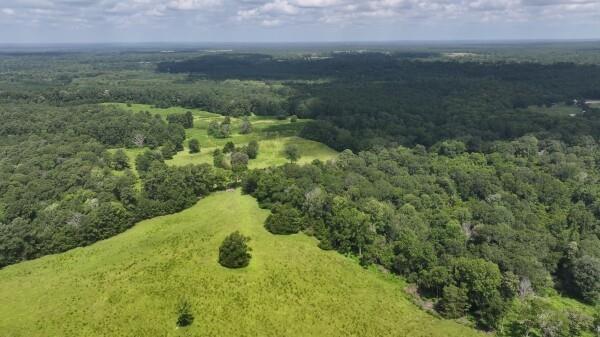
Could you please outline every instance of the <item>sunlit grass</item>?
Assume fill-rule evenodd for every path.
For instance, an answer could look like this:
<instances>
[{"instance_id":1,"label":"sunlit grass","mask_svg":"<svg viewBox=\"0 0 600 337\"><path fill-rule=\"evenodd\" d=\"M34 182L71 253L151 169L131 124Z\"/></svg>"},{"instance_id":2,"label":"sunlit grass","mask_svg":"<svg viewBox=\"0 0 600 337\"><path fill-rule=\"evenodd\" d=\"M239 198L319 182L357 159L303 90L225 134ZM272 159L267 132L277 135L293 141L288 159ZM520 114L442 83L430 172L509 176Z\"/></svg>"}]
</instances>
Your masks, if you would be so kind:
<instances>
[{"instance_id":1,"label":"sunlit grass","mask_svg":"<svg viewBox=\"0 0 600 337\"><path fill-rule=\"evenodd\" d=\"M262 116L253 116L249 117L253 127L253 132L248 134L240 134L240 128L243 120L239 118L231 118L232 133L229 138L218 138L208 135L207 129L211 120L223 121L225 117L220 115L195 109L187 109L179 107L164 109L155 108L151 106L142 104L135 104L109 103L125 109L136 112L145 111L160 115L164 118L171 113L183 113L190 110L194 116L194 128L186 130L186 148L175 155L173 159L166 162L170 165L182 166L189 164L213 163L212 153L215 149L223 147L226 143L231 141L237 146L243 146L254 140L258 141L260 147L258 157L249 163L249 168L262 168L277 165L281 165L288 162L283 153L285 145L291 143L298 146L301 157L299 163L309 163L316 159L327 161L336 157L336 151L321 143L301 138L297 136L305 124L311 120L301 119L293 123L289 119L279 119ZM187 141L193 138L197 139L201 147L201 152L196 154L190 154L187 148ZM125 149L133 168L137 156L144 150L141 149Z\"/></svg>"},{"instance_id":2,"label":"sunlit grass","mask_svg":"<svg viewBox=\"0 0 600 337\"><path fill-rule=\"evenodd\" d=\"M362 268L353 260L332 251L323 251L318 248L314 239L301 234L289 236L273 236L262 227L268 211L260 209L254 199L236 191L216 193L200 201L197 205L180 213L141 222L129 231L87 247L10 266L0 271L0 331L2 336L18 337L79 336L262 336L456 336L467 337L481 334L457 323L437 319L420 310L408 301L403 291L404 283L393 276ZM224 237L237 229L251 237L252 259L248 268L232 270L221 267L217 262L218 248ZM189 328L176 329L177 303L184 297L191 303L195 319Z\"/></svg>"}]
</instances>

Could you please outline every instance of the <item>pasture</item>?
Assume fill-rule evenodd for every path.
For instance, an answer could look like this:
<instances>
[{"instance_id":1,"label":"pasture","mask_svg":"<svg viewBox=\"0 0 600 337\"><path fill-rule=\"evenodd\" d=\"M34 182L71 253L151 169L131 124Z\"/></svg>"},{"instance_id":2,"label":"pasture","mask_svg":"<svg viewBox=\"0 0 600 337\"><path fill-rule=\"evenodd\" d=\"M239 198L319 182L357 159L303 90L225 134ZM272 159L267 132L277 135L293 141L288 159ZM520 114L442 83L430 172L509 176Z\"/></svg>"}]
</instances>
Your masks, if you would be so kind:
<instances>
[{"instance_id":1,"label":"pasture","mask_svg":"<svg viewBox=\"0 0 600 337\"><path fill-rule=\"evenodd\" d=\"M484 335L452 321L438 319L420 310L408 300L403 290L405 284L398 278L375 270L362 268L355 261L336 252L319 250L316 240L303 234L276 237L265 230L263 224L270 211L260 209L252 197L243 195L238 191L216 193L203 199L191 208L179 213L143 221L124 233L86 247L9 266L0 271L0 330L3 336L17 337L78 336L137 336L366 336L457 337L480 336ZM224 237L237 229L251 238L252 259L248 267L236 270L226 269L217 263L218 248ZM176 309L181 299L185 299L191 304L194 321L190 327L178 328Z\"/></svg>"}]
</instances>

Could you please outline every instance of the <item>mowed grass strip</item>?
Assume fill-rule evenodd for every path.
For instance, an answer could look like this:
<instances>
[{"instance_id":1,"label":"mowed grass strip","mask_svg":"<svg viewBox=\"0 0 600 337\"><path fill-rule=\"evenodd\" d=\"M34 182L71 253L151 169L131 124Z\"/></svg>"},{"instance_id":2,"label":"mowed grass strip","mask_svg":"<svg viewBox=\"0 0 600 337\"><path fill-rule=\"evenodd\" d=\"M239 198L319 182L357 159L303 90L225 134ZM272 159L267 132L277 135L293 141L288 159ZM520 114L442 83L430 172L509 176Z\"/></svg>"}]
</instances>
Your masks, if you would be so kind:
<instances>
[{"instance_id":1,"label":"mowed grass strip","mask_svg":"<svg viewBox=\"0 0 600 337\"><path fill-rule=\"evenodd\" d=\"M10 266L0 271L0 335L9 337L62 336L279 336L481 336L478 332L454 322L435 318L420 310L408 301L403 292L404 284L394 277L360 267L356 262L335 252L319 250L313 238L300 234L289 236L273 236L262 227L268 211L260 209L254 199L236 191L216 193L202 200L195 206L180 213L141 222L129 231L91 246ZM237 229L251 238L252 260L246 269L232 270L221 267L217 262L218 248L224 237ZM195 320L188 328L176 328L176 305L183 297L191 303Z\"/></svg>"}]
</instances>

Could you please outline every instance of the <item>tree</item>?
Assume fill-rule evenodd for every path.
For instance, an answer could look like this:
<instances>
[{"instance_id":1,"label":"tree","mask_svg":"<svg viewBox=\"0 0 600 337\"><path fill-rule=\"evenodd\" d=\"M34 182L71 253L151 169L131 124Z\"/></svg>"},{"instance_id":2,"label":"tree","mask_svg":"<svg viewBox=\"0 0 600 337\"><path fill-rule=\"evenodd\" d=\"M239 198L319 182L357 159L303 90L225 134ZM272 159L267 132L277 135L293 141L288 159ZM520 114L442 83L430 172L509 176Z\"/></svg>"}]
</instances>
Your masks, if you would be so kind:
<instances>
[{"instance_id":1,"label":"tree","mask_svg":"<svg viewBox=\"0 0 600 337\"><path fill-rule=\"evenodd\" d=\"M439 303L439 309L443 316L447 318L458 318L463 316L467 313L470 306L469 303L468 290L463 287L458 287L454 285L449 285L443 288L443 294L442 298Z\"/></svg>"},{"instance_id":2,"label":"tree","mask_svg":"<svg viewBox=\"0 0 600 337\"><path fill-rule=\"evenodd\" d=\"M172 159L173 157L177 152L176 148L175 147L172 143L168 142L166 144L162 146L161 151L163 158L168 159Z\"/></svg>"},{"instance_id":3,"label":"tree","mask_svg":"<svg viewBox=\"0 0 600 337\"><path fill-rule=\"evenodd\" d=\"M248 155L249 159L256 159L259 149L259 143L255 140L253 140L249 142L247 147L246 148L246 154Z\"/></svg>"},{"instance_id":4,"label":"tree","mask_svg":"<svg viewBox=\"0 0 600 337\"><path fill-rule=\"evenodd\" d=\"M194 138L192 139L190 139L188 143L189 153L199 153L200 151L200 145L198 140Z\"/></svg>"},{"instance_id":5,"label":"tree","mask_svg":"<svg viewBox=\"0 0 600 337\"><path fill-rule=\"evenodd\" d=\"M281 205L274 208L268 218L266 219L265 226L268 231L274 234L294 234L299 232L301 228L301 213L295 208L288 205Z\"/></svg>"},{"instance_id":6,"label":"tree","mask_svg":"<svg viewBox=\"0 0 600 337\"><path fill-rule=\"evenodd\" d=\"M129 159L125 152L121 149L118 149L113 155L111 161L111 167L116 170L123 170L130 167L129 163Z\"/></svg>"},{"instance_id":7,"label":"tree","mask_svg":"<svg viewBox=\"0 0 600 337\"><path fill-rule=\"evenodd\" d=\"M573 279L579 295L583 300L589 303L597 303L600 299L600 259L586 255L585 255L580 258L576 259L573 265Z\"/></svg>"},{"instance_id":8,"label":"tree","mask_svg":"<svg viewBox=\"0 0 600 337\"><path fill-rule=\"evenodd\" d=\"M224 154L223 153L220 149L215 149L213 152L213 164L215 167L224 168L228 168L229 164L226 159Z\"/></svg>"},{"instance_id":9,"label":"tree","mask_svg":"<svg viewBox=\"0 0 600 337\"><path fill-rule=\"evenodd\" d=\"M184 300L181 300L178 306L177 313L178 316L176 324L180 327L184 327L188 326L192 324L194 320L194 315L193 317L191 305L187 300L183 299Z\"/></svg>"},{"instance_id":10,"label":"tree","mask_svg":"<svg viewBox=\"0 0 600 337\"><path fill-rule=\"evenodd\" d=\"M252 126L252 125L248 117L244 117L240 129L240 133L243 134L247 134L251 133L253 129Z\"/></svg>"},{"instance_id":11,"label":"tree","mask_svg":"<svg viewBox=\"0 0 600 337\"><path fill-rule=\"evenodd\" d=\"M146 150L141 154L136 157L136 163L135 161L136 169L140 172L144 172L148 171L151 165L155 161L162 162L164 161L161 153L156 151Z\"/></svg>"},{"instance_id":12,"label":"tree","mask_svg":"<svg viewBox=\"0 0 600 337\"><path fill-rule=\"evenodd\" d=\"M224 145L222 153L230 153L234 151L235 149L235 144L233 142L229 141Z\"/></svg>"},{"instance_id":13,"label":"tree","mask_svg":"<svg viewBox=\"0 0 600 337\"><path fill-rule=\"evenodd\" d=\"M219 263L223 266L229 268L239 268L246 267L249 263L251 257L250 253L251 249L246 243L251 239L243 235L238 231L236 231L227 236L222 243L219 249Z\"/></svg>"},{"instance_id":14,"label":"tree","mask_svg":"<svg viewBox=\"0 0 600 337\"><path fill-rule=\"evenodd\" d=\"M297 146L293 144L286 144L284 150L284 154L287 159L291 162L295 162L299 160L300 156L299 150L298 146Z\"/></svg>"},{"instance_id":15,"label":"tree","mask_svg":"<svg viewBox=\"0 0 600 337\"><path fill-rule=\"evenodd\" d=\"M234 152L233 154L232 152L230 163L231 163L231 167L233 171L238 172L247 170L249 159L247 154L242 152Z\"/></svg>"}]
</instances>

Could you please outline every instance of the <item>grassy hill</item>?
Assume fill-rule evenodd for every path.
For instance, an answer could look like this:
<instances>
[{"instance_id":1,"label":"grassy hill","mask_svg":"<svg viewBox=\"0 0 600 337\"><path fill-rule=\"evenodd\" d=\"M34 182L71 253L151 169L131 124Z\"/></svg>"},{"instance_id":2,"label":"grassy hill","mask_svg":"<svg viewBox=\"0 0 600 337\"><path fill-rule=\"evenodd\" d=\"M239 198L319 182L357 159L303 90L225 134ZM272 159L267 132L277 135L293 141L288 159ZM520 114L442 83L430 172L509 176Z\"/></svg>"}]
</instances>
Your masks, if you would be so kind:
<instances>
[{"instance_id":1,"label":"grassy hill","mask_svg":"<svg viewBox=\"0 0 600 337\"><path fill-rule=\"evenodd\" d=\"M7 267L0 272L0 335L4 337L133 336L332 336L480 336L478 332L453 322L437 319L421 311L408 301L403 292L404 284L391 276L361 268L356 262L333 251L327 252L317 248L315 240L302 234L290 236L275 236L264 230L262 225L269 211L259 209L254 199L237 191L217 193L202 200L195 206L180 213L144 221L125 233L87 247ZM248 268L238 270L225 269L217 263L218 247L225 236L236 229L250 237L253 257ZM192 304L195 320L189 328L176 328L176 307L181 298L185 298Z\"/></svg>"},{"instance_id":2,"label":"grassy hill","mask_svg":"<svg viewBox=\"0 0 600 337\"><path fill-rule=\"evenodd\" d=\"M209 135L207 131L209 122L213 120L221 121L225 118L220 115L196 109L187 109L179 107L174 107L162 109L142 104L135 104L109 103L113 105L135 112L148 111L153 114L157 114L165 118L169 114L191 111L194 116L194 128L186 130L186 147L189 139L194 138L198 140L201 146L201 152L196 154L190 154L187 148L176 154L172 160L166 162L171 165L181 165L207 163L213 163L212 152L218 148L222 148L226 143L231 141L237 146L242 146L253 140L258 141L260 148L258 158L249 161L249 169L262 168L277 165L281 165L287 162L283 150L286 144L291 143L298 145L301 156L299 164L309 163L316 159L324 161L332 159L337 155L336 151L321 143L297 137L300 131L309 120L301 119L294 123L287 119L280 120L275 118L262 116L249 116L254 131L249 134L240 134L239 130L242 120L238 118L231 118L232 124L232 133L230 138L216 138ZM140 149L125 149L132 161L141 151Z\"/></svg>"}]
</instances>

